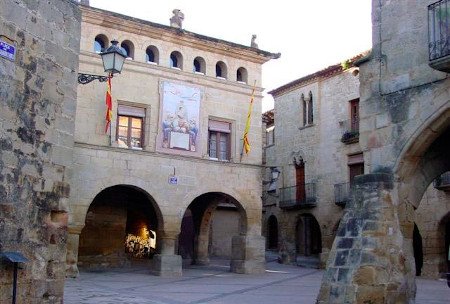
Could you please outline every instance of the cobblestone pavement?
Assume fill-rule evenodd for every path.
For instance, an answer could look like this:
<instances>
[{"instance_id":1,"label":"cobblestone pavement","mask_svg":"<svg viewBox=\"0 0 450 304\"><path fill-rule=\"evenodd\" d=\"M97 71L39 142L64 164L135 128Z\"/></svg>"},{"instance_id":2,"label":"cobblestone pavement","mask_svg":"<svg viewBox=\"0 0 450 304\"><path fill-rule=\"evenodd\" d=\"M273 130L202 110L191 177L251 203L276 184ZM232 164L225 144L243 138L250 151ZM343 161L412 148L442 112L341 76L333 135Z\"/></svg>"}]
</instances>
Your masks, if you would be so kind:
<instances>
[{"instance_id":1,"label":"cobblestone pavement","mask_svg":"<svg viewBox=\"0 0 450 304\"><path fill-rule=\"evenodd\" d=\"M131 267L124 269L116 269L105 272L81 272L78 279L66 279L64 304L110 304L141 303L156 304L205 303L255 303L259 304L308 303L314 303L319 290L323 271L319 270L279 264L273 261L267 263L265 275L246 275L230 273L228 267L224 261L213 261L210 266L194 266L184 269L182 278L165 278L149 275L147 268L143 265ZM450 295L450 290L444 281L418 279L418 287L417 304L439 304L449 303Z\"/></svg>"}]
</instances>

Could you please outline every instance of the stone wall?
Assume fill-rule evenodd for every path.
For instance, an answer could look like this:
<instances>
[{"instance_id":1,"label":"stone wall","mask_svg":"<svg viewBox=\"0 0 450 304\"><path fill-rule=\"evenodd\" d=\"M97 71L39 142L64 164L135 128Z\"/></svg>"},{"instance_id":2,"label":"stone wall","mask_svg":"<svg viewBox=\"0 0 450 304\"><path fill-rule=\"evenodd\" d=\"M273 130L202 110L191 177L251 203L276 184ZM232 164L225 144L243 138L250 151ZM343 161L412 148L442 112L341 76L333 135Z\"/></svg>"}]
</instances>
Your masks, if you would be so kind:
<instances>
[{"instance_id":1,"label":"stone wall","mask_svg":"<svg viewBox=\"0 0 450 304\"><path fill-rule=\"evenodd\" d=\"M322 253L320 259L323 267L334 238L336 227L343 213L342 208L334 204L334 184L349 182L349 173L347 164L349 155L362 152L359 143L345 144L341 142L342 135L345 131L345 122L350 119L350 101L359 97L359 78L354 68L342 71L338 65L329 68L332 72L311 79L288 88L283 92L275 94L275 144L265 149L267 167L275 166L282 172L277 182L278 188L291 187L296 185L294 157L301 157L305 163L305 183L316 183L316 207L298 210L281 210L277 204L280 198L280 191L270 194L264 193L265 212L264 217L264 232L267 227L267 220L272 214L277 217L280 231L279 247L289 255L285 262L295 262L297 237L296 227L300 215L307 213L313 215L319 223L321 230ZM314 124L303 126L303 110L301 95L308 96L309 92L313 93L313 104ZM271 175L268 167L264 173L264 180L270 181Z\"/></svg>"},{"instance_id":2,"label":"stone wall","mask_svg":"<svg viewBox=\"0 0 450 304\"><path fill-rule=\"evenodd\" d=\"M68 211L68 200L70 189L75 110L81 14L76 4L67 0L33 1L7 0L0 3L0 39L9 38L18 50L14 62L0 57L0 252L20 252L29 260L19 272L18 303L61 303L64 285ZM12 295L12 267L3 261L0 267L0 303L10 303Z\"/></svg>"}]
</instances>

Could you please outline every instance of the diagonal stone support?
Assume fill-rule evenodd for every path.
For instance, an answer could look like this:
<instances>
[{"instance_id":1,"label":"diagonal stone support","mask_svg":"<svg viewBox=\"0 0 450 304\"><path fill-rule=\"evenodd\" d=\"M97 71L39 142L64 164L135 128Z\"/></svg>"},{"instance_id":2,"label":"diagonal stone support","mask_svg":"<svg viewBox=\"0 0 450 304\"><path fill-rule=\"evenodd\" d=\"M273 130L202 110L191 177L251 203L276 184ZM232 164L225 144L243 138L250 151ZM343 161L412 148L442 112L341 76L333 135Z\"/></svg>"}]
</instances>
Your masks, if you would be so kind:
<instances>
[{"instance_id":1,"label":"diagonal stone support","mask_svg":"<svg viewBox=\"0 0 450 304\"><path fill-rule=\"evenodd\" d=\"M414 265L411 261L410 252L406 248L398 215L398 198L395 192L393 178L391 174L380 173L363 175L356 177L351 200L347 206L331 250L317 301L319 303L414 303L415 290L414 273Z\"/></svg>"}]
</instances>

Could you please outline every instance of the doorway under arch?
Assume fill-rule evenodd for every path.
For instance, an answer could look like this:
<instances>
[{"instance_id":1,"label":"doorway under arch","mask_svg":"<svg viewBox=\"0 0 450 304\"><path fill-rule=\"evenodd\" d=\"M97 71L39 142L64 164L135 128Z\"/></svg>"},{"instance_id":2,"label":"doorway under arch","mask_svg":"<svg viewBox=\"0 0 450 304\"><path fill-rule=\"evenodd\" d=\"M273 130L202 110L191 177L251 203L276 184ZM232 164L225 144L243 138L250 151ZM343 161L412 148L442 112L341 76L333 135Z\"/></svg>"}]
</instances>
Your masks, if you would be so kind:
<instances>
[{"instance_id":1,"label":"doorway under arch","mask_svg":"<svg viewBox=\"0 0 450 304\"><path fill-rule=\"evenodd\" d=\"M268 219L267 224L267 249L272 250L277 250L278 248L278 221L275 215L271 215Z\"/></svg>"},{"instance_id":2,"label":"doorway under arch","mask_svg":"<svg viewBox=\"0 0 450 304\"><path fill-rule=\"evenodd\" d=\"M297 255L302 256L318 256L322 251L322 242L320 225L319 224L314 216L310 214L301 214L297 220L296 229L296 249Z\"/></svg>"},{"instance_id":3,"label":"doorway under arch","mask_svg":"<svg viewBox=\"0 0 450 304\"><path fill-rule=\"evenodd\" d=\"M416 224L414 222L413 239L413 249L415 264L416 272L416 276L421 276L422 269L423 265L423 252L422 237Z\"/></svg>"},{"instance_id":4,"label":"doorway under arch","mask_svg":"<svg viewBox=\"0 0 450 304\"><path fill-rule=\"evenodd\" d=\"M226 194L218 192L209 192L201 195L194 199L191 204L187 208L182 221L181 230L178 241L178 253L183 257L184 265L189 264L197 264L204 265L209 263L211 257L223 259L231 259L232 247L232 238L237 235L242 235L246 233L246 227L247 227L245 210L237 200Z\"/></svg>"},{"instance_id":5,"label":"doorway under arch","mask_svg":"<svg viewBox=\"0 0 450 304\"><path fill-rule=\"evenodd\" d=\"M89 207L86 217L85 225L80 235L78 254L78 266L93 269L116 267L121 267L127 265L134 260L150 260L158 250L158 237L159 231L162 227L162 217L159 209L151 196L141 189L127 185L117 185L103 190L96 196Z\"/></svg>"}]
</instances>

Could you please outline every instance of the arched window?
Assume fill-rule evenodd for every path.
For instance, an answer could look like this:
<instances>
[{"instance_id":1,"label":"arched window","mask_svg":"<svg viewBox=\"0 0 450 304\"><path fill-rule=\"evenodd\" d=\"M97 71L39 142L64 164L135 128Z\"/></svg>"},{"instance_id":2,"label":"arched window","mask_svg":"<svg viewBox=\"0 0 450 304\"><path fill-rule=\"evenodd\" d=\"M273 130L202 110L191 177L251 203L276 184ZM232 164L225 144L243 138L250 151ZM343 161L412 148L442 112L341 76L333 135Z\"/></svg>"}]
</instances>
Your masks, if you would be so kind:
<instances>
[{"instance_id":1,"label":"arched window","mask_svg":"<svg viewBox=\"0 0 450 304\"><path fill-rule=\"evenodd\" d=\"M227 67L225 63L221 61L218 61L216 65L216 77L221 78L227 79Z\"/></svg>"},{"instance_id":2,"label":"arched window","mask_svg":"<svg viewBox=\"0 0 450 304\"><path fill-rule=\"evenodd\" d=\"M95 37L94 44L94 50L96 53L100 53L104 51L107 47L108 43L108 40L106 36L101 34Z\"/></svg>"},{"instance_id":3,"label":"arched window","mask_svg":"<svg viewBox=\"0 0 450 304\"><path fill-rule=\"evenodd\" d=\"M149 63L153 63L158 64L159 62L159 53L158 49L154 46L148 46L146 50L146 62Z\"/></svg>"},{"instance_id":4,"label":"arched window","mask_svg":"<svg viewBox=\"0 0 450 304\"><path fill-rule=\"evenodd\" d=\"M309 96L305 98L304 94L301 95L302 110L303 118L303 126L309 125L313 124L313 98L311 90L308 95Z\"/></svg>"},{"instance_id":5,"label":"arched window","mask_svg":"<svg viewBox=\"0 0 450 304\"><path fill-rule=\"evenodd\" d=\"M205 60L201 57L196 57L193 62L193 71L197 73L200 73L205 74L206 69L206 65Z\"/></svg>"},{"instance_id":6,"label":"arched window","mask_svg":"<svg viewBox=\"0 0 450 304\"><path fill-rule=\"evenodd\" d=\"M238 82L248 83L248 74L246 69L242 67L241 67L237 70L236 77L236 78Z\"/></svg>"},{"instance_id":7,"label":"arched window","mask_svg":"<svg viewBox=\"0 0 450 304\"><path fill-rule=\"evenodd\" d=\"M134 46L132 42L128 40L126 40L122 42L121 45L122 50L124 51L127 57L127 59L134 59Z\"/></svg>"},{"instance_id":8,"label":"arched window","mask_svg":"<svg viewBox=\"0 0 450 304\"><path fill-rule=\"evenodd\" d=\"M182 54L177 51L175 51L170 54L170 67L173 68L182 69L183 64L182 59Z\"/></svg>"}]
</instances>

